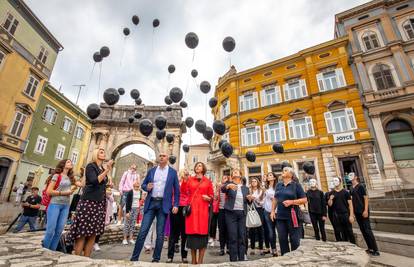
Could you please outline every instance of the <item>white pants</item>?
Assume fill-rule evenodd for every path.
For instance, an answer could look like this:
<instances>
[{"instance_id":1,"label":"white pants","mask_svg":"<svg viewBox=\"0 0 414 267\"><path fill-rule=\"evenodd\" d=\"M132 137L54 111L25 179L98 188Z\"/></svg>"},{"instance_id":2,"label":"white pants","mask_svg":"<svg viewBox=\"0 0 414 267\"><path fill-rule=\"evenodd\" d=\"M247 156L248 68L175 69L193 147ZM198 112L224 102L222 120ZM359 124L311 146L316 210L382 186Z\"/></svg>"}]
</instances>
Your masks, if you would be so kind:
<instances>
[{"instance_id":1,"label":"white pants","mask_svg":"<svg viewBox=\"0 0 414 267\"><path fill-rule=\"evenodd\" d=\"M155 241L156 231L155 233L156 225L156 218L154 218L153 222L146 237L144 244L144 248L147 249L155 248Z\"/></svg>"}]
</instances>

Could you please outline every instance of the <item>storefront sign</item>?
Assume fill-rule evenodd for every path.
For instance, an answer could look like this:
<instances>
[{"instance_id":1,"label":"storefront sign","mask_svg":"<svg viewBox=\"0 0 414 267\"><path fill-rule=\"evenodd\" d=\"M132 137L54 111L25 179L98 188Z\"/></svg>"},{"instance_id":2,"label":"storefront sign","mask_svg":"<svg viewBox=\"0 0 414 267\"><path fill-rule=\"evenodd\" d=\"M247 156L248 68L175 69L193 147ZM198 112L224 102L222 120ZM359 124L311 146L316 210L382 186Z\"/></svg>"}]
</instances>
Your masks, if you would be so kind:
<instances>
[{"instance_id":1,"label":"storefront sign","mask_svg":"<svg viewBox=\"0 0 414 267\"><path fill-rule=\"evenodd\" d=\"M346 142L355 141L355 137L353 132L345 132L347 133L333 134L334 142L335 143L342 143Z\"/></svg>"}]
</instances>

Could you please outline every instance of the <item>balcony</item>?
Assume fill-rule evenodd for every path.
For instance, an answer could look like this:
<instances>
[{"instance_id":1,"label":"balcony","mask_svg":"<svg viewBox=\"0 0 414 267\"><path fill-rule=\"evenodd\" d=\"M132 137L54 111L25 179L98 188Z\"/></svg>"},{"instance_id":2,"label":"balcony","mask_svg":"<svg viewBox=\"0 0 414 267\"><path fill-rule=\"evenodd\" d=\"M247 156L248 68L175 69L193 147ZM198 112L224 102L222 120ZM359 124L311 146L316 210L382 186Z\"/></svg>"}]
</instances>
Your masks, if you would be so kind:
<instances>
[{"instance_id":1,"label":"balcony","mask_svg":"<svg viewBox=\"0 0 414 267\"><path fill-rule=\"evenodd\" d=\"M381 101L398 97L414 93L414 87L412 86L409 86L405 87L393 88L377 91L373 91L364 93L365 100L367 103Z\"/></svg>"}]
</instances>

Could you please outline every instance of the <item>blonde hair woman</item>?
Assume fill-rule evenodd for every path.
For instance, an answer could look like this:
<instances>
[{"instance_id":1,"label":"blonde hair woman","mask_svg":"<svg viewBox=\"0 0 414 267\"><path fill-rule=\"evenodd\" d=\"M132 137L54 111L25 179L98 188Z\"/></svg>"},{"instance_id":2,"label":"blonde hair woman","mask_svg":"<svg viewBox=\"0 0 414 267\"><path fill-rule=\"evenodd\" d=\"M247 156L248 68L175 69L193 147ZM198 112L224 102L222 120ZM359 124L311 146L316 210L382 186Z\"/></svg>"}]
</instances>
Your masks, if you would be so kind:
<instances>
[{"instance_id":1,"label":"blonde hair woman","mask_svg":"<svg viewBox=\"0 0 414 267\"><path fill-rule=\"evenodd\" d=\"M106 158L105 150L102 148L98 148L93 151L92 160L86 167L85 172L85 185L81 199L78 205L75 219L71 227L67 238L69 242L74 240L74 253L79 256L83 252L85 257L90 257L95 241L96 236L103 234L105 225L106 201L106 186L113 184L108 177L113 165L113 160L109 160L106 164L103 164Z\"/></svg>"}]
</instances>

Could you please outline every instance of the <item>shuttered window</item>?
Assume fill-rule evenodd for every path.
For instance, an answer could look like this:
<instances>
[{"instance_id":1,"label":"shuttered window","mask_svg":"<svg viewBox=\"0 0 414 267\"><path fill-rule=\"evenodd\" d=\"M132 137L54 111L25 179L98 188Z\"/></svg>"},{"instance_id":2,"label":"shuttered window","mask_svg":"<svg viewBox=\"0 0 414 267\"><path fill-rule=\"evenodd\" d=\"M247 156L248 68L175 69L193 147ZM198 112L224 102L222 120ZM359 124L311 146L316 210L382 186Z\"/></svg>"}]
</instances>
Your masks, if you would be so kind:
<instances>
[{"instance_id":1,"label":"shuttered window","mask_svg":"<svg viewBox=\"0 0 414 267\"><path fill-rule=\"evenodd\" d=\"M286 139L285 121L280 121L279 122L271 123L263 125L264 137L264 142L267 143L271 143L285 141Z\"/></svg>"},{"instance_id":2,"label":"shuttered window","mask_svg":"<svg viewBox=\"0 0 414 267\"><path fill-rule=\"evenodd\" d=\"M324 113L324 115L328 133L337 133L344 132L352 130L355 130L357 127L355 118L354 113L352 108L346 108L346 109L327 112Z\"/></svg>"},{"instance_id":3,"label":"shuttered window","mask_svg":"<svg viewBox=\"0 0 414 267\"><path fill-rule=\"evenodd\" d=\"M343 70L342 68L338 68L336 69L331 71L320 73L319 72L316 76L318 83L319 91L324 92L322 91L327 91L346 86L346 82L344 76Z\"/></svg>"},{"instance_id":4,"label":"shuttered window","mask_svg":"<svg viewBox=\"0 0 414 267\"><path fill-rule=\"evenodd\" d=\"M261 133L260 126L253 126L255 127L250 127L242 128L241 131L241 139L242 146L250 146L257 145L261 143Z\"/></svg>"},{"instance_id":5,"label":"shuttered window","mask_svg":"<svg viewBox=\"0 0 414 267\"><path fill-rule=\"evenodd\" d=\"M314 136L314 131L313 129L312 118L309 116L304 118L298 119L288 120L289 136L290 139L303 139L308 138Z\"/></svg>"}]
</instances>

